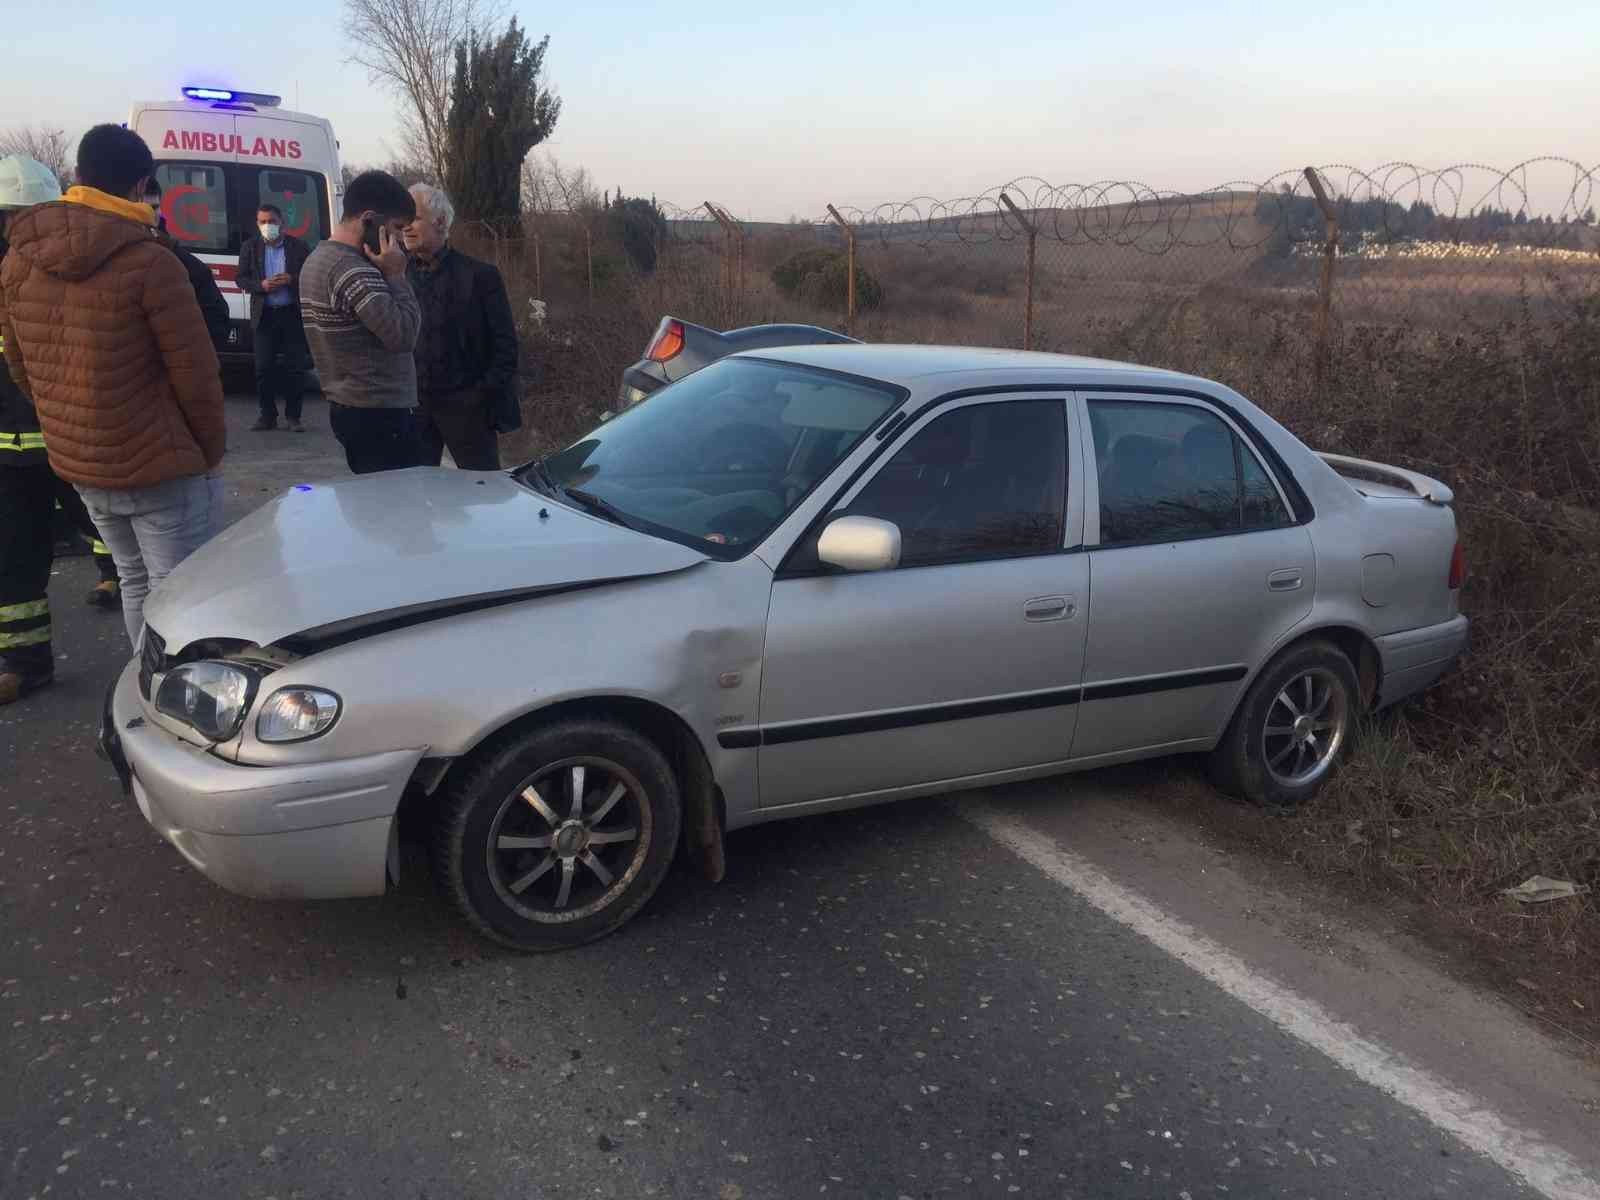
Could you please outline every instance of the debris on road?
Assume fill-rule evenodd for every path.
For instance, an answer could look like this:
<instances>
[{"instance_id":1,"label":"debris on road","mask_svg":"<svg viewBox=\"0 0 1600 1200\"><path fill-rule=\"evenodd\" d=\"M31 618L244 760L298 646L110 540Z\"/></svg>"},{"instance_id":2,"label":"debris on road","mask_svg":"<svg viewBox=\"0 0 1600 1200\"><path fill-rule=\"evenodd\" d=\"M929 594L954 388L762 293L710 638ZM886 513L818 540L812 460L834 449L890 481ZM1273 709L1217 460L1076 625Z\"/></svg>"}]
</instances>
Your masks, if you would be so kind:
<instances>
[{"instance_id":1,"label":"debris on road","mask_svg":"<svg viewBox=\"0 0 1600 1200\"><path fill-rule=\"evenodd\" d=\"M1503 889L1502 894L1526 904L1536 904L1574 897L1589 892L1589 887L1536 874L1515 887Z\"/></svg>"}]
</instances>

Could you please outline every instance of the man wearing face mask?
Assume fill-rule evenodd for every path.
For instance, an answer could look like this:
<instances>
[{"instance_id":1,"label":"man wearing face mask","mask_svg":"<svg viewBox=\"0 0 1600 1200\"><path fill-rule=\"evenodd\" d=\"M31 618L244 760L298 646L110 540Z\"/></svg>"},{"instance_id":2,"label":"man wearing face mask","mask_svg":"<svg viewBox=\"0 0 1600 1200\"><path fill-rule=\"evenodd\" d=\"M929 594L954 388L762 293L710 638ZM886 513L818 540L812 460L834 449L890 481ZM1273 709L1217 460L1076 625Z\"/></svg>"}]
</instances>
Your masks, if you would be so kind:
<instances>
[{"instance_id":1,"label":"man wearing face mask","mask_svg":"<svg viewBox=\"0 0 1600 1200\"><path fill-rule=\"evenodd\" d=\"M305 241L283 231L283 214L275 204L262 204L256 214L259 236L248 239L241 248L236 279L240 288L250 296L250 320L254 340L259 416L251 430L268 431L277 428L277 398L281 396L288 430L302 433L302 395L305 385L304 366L307 350L300 309L299 282L302 269L311 252Z\"/></svg>"}]
</instances>

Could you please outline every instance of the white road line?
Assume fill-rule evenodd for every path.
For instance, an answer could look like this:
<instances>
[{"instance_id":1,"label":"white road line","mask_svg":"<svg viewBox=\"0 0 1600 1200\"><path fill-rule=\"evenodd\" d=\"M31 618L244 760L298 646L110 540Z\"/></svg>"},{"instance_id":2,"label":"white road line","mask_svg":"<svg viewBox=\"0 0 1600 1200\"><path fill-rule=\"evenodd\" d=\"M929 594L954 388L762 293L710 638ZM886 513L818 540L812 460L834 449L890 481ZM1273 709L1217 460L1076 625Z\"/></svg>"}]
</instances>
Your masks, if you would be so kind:
<instances>
[{"instance_id":1,"label":"white road line","mask_svg":"<svg viewBox=\"0 0 1600 1200\"><path fill-rule=\"evenodd\" d=\"M1510 1125L1478 1098L1411 1064L1310 1000L1265 977L1222 946L1157 907L1019 819L971 802L961 805L962 815L998 842L1109 917L1139 934L1292 1036L1319 1051L1368 1084L1388 1094L1552 1200L1598 1200L1600 1187L1571 1156L1531 1132Z\"/></svg>"}]
</instances>

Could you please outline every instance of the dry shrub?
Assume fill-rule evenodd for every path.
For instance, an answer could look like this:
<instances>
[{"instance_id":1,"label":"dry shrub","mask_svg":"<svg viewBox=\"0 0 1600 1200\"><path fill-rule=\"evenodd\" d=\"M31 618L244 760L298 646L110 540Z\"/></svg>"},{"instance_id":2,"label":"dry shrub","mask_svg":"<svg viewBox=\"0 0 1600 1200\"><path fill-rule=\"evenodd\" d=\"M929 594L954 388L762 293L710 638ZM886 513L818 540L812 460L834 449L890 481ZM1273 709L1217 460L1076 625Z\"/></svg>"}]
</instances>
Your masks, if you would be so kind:
<instances>
[{"instance_id":1,"label":"dry shrub","mask_svg":"<svg viewBox=\"0 0 1600 1200\"><path fill-rule=\"evenodd\" d=\"M1100 349L1221 379L1251 396L1314 447L1408 466L1443 479L1456 490L1456 512L1471 570L1461 603L1473 622L1473 648L1462 669L1411 706L1375 721L1338 777L1311 808L1286 821L1263 820L1241 813L1221 821L1233 834L1358 888L1403 899L1422 916L1421 923L1540 1018L1569 1030L1600 1033L1600 669L1600 294L1572 295L1538 315L1526 304L1494 324L1460 325L1447 334L1406 326L1346 326L1335 338L1324 387L1316 389L1310 323L1300 315L1197 300L1166 307L1147 322L1099 331ZM1537 907L1520 907L1499 893L1537 873L1593 888L1586 896Z\"/></svg>"}]
</instances>

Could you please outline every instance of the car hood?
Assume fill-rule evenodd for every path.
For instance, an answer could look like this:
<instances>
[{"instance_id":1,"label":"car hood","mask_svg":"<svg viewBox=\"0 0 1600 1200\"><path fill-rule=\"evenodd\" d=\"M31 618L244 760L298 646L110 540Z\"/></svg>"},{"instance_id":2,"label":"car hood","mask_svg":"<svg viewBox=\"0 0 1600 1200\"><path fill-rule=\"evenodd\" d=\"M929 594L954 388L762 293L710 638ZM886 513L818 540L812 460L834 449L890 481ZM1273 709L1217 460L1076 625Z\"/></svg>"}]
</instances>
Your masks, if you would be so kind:
<instances>
[{"instance_id":1,"label":"car hood","mask_svg":"<svg viewBox=\"0 0 1600 1200\"><path fill-rule=\"evenodd\" d=\"M184 561L147 599L144 616L174 653L198 639L242 639L265 647L291 638L308 642L351 635L366 626L425 617L436 610L507 602L546 591L683 570L706 558L685 546L620 527L532 492L500 473L418 468L367 475L333 483L299 484L230 527Z\"/></svg>"}]
</instances>

